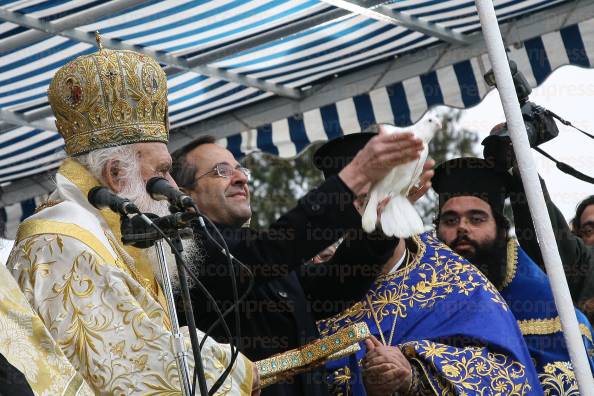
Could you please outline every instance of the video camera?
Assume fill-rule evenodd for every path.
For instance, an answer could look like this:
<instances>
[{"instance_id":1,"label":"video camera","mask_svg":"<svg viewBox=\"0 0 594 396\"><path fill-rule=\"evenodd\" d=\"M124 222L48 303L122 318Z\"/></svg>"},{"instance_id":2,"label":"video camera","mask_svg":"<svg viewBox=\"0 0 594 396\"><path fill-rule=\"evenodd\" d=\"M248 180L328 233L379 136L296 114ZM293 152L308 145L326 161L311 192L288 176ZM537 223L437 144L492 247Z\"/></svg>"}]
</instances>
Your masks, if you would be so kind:
<instances>
[{"instance_id":1,"label":"video camera","mask_svg":"<svg viewBox=\"0 0 594 396\"><path fill-rule=\"evenodd\" d=\"M530 94L532 90L528 82L522 73L518 69L516 63L510 60L509 64L513 80L527 132L530 147L534 148L558 136L559 131L552 114L545 109L528 100ZM482 142L484 149L484 158L505 158L509 156L509 149L511 145L511 140L506 123L498 125L492 132L490 136L486 137ZM496 87L495 77L492 68L483 76L489 86Z\"/></svg>"}]
</instances>

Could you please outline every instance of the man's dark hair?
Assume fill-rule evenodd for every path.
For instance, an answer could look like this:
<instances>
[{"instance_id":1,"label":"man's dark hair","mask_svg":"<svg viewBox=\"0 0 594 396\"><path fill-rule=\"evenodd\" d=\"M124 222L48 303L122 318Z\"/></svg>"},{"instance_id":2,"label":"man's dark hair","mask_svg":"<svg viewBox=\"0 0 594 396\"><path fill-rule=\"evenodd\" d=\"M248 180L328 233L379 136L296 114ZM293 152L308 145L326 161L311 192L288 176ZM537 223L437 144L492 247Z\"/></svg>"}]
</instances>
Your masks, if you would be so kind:
<instances>
[{"instance_id":1,"label":"man's dark hair","mask_svg":"<svg viewBox=\"0 0 594 396\"><path fill-rule=\"evenodd\" d=\"M511 227L511 223L509 219L504 215L498 212L493 213L497 228L499 230L505 231L506 239L509 237L509 231Z\"/></svg>"},{"instance_id":2,"label":"man's dark hair","mask_svg":"<svg viewBox=\"0 0 594 396\"><path fill-rule=\"evenodd\" d=\"M216 139L210 135L206 135L200 137L192 142L172 153L172 158L173 162L172 164L171 175L179 187L183 188L192 189L195 185L195 175L198 170L196 166L187 160L187 154L196 148L204 144L212 144L216 142Z\"/></svg>"},{"instance_id":3,"label":"man's dark hair","mask_svg":"<svg viewBox=\"0 0 594 396\"><path fill-rule=\"evenodd\" d=\"M586 208L591 205L594 205L594 195L591 195L579 203L576 209L576 213L574 219L572 220L572 224L573 232L577 234L579 231L581 227L581 217Z\"/></svg>"}]
</instances>

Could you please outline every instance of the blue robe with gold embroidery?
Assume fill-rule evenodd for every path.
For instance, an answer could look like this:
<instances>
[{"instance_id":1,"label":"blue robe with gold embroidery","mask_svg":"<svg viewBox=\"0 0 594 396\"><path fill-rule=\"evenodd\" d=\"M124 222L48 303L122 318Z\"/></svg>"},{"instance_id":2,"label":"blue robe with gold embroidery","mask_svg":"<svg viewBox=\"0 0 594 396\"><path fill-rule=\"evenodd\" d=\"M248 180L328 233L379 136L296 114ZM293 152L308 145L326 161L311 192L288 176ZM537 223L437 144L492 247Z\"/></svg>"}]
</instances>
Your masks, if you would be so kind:
<instances>
[{"instance_id":1,"label":"blue robe with gold embroidery","mask_svg":"<svg viewBox=\"0 0 594 396\"><path fill-rule=\"evenodd\" d=\"M577 383L571 367L569 355L563 335L559 318L549 281L546 275L512 238L508 243L507 274L500 292L512 311L517 320L531 355L534 361L543 389L547 395L578 395ZM594 367L594 347L592 343L592 328L585 315L576 309L576 313L591 367Z\"/></svg>"},{"instance_id":2,"label":"blue robe with gold embroidery","mask_svg":"<svg viewBox=\"0 0 594 396\"><path fill-rule=\"evenodd\" d=\"M365 321L374 336L387 344L400 347L408 360L421 367L431 387L440 395L542 395L537 375L517 324L507 305L491 283L473 266L469 264L429 234L424 234L411 240L416 244L416 257L394 273L380 276L362 301L338 315L318 323L321 335L325 336L356 322ZM365 395L360 363L366 351L363 343L359 353L328 363L329 379L336 389L335 393L343 395Z\"/></svg>"}]
</instances>

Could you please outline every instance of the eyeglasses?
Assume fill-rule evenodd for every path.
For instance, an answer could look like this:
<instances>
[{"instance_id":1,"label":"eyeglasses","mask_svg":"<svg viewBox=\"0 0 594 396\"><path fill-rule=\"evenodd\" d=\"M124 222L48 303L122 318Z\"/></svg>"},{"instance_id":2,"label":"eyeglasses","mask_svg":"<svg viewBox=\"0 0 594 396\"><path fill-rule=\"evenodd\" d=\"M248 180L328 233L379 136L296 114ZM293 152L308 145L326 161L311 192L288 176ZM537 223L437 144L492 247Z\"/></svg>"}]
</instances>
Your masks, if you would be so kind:
<instances>
[{"instance_id":1,"label":"eyeglasses","mask_svg":"<svg viewBox=\"0 0 594 396\"><path fill-rule=\"evenodd\" d=\"M236 170L240 171L247 179L249 181L251 178L251 171L248 169L239 165L235 167L227 163L218 163L209 171L197 177L196 181L205 176L209 174L214 173L220 177L229 178L233 176Z\"/></svg>"}]
</instances>

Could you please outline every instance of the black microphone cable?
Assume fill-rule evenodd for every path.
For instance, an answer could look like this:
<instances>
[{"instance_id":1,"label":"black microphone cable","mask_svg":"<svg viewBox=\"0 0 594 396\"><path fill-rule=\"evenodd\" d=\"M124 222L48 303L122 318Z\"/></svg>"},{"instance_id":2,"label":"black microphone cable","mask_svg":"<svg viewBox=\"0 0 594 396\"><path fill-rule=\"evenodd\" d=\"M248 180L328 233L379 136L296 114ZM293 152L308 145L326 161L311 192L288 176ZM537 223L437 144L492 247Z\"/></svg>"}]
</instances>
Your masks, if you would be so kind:
<instances>
[{"instance_id":1,"label":"black microphone cable","mask_svg":"<svg viewBox=\"0 0 594 396\"><path fill-rule=\"evenodd\" d=\"M205 216L201 214L198 208L191 198L171 185L165 178L159 177L154 177L149 180L146 187L147 191L154 200L167 200L173 205L179 209L193 208L198 216L201 225L204 223L200 219L206 218L208 222L213 228L218 236L224 244L224 251L226 255L229 269L231 273L231 278L234 300L236 337L237 341L234 350L231 336L229 333L231 351L232 355L230 363L209 391L208 394L213 395L220 387L228 376L239 354L239 345L241 341L241 332L239 312L239 300L234 268L229 250L223 237L217 227ZM220 246L208 231L204 225L208 238L216 244L214 245ZM199 348L202 348L206 339L209 335L206 333ZM190 270L185 266L186 272ZM224 321L222 314L220 318Z\"/></svg>"},{"instance_id":2,"label":"black microphone cable","mask_svg":"<svg viewBox=\"0 0 594 396\"><path fill-rule=\"evenodd\" d=\"M241 335L239 312L239 305L248 295L252 289L254 284L254 277L251 269L239 260L231 255L225 240L220 231L212 221L206 216L200 213L197 207L193 206L198 216L198 220L208 239L213 242L218 249L226 256L229 269L230 269L232 286L234 297L234 304L228 308L221 314L220 309L212 297L209 300L214 303L219 317L207 330L204 337L200 343L199 349L202 349L208 337L210 337L212 332L218 325L222 325L226 335L229 339L232 352L232 357L229 364L210 390L209 395L214 394L222 385L229 374L236 360L239 353L238 347L233 345L233 338L231 334L225 318L230 312L235 311L236 333L237 343L239 343ZM231 260L233 260L243 268L248 274L249 283L246 289L239 298L237 298L238 292L234 268ZM214 229L224 246L222 246L210 232L203 219ZM185 271L190 271L187 267ZM206 289L200 289L204 292ZM195 279L192 273L192 278Z\"/></svg>"},{"instance_id":3,"label":"black microphone cable","mask_svg":"<svg viewBox=\"0 0 594 396\"><path fill-rule=\"evenodd\" d=\"M109 208L113 211L120 214L124 218L128 218L128 215L135 214L147 224L155 229L166 241L175 255L179 260L180 264L185 267L188 274L190 272L181 255L178 250L160 227L159 227L146 215L141 212L130 200L120 197L105 187L98 186L91 189L87 195L88 200L92 205L98 209ZM198 373L199 385L201 389L201 394L208 393L205 377L204 370L196 336L196 330L194 325L194 329L190 329L190 335L192 343L192 350L195 363L195 372L193 376L195 378ZM201 283L196 279L198 285L207 293L207 298L210 297L216 306L216 302ZM191 390L193 395L195 392L195 383Z\"/></svg>"},{"instance_id":4,"label":"black microphone cable","mask_svg":"<svg viewBox=\"0 0 594 396\"><path fill-rule=\"evenodd\" d=\"M160 234L170 247L175 256L179 259L184 269L191 277L202 292L213 305L218 316L222 317L222 313L214 298L207 289L200 281L196 275L192 273L192 272L185 262L181 254L161 228L149 219L147 223L152 227ZM195 370L196 372L193 376L193 380L192 393L195 394L195 380L198 376L199 385L202 379L203 381L203 387L199 386L201 391L201 395L205 393L211 396L212 388L209 392L206 385L203 364L202 366L201 351L201 347L192 348L195 362ZM223 328L232 342L231 332L226 323L223 323ZM196 332L196 329L189 329L191 333L192 331ZM230 347L233 349L233 345L231 343Z\"/></svg>"},{"instance_id":5,"label":"black microphone cable","mask_svg":"<svg viewBox=\"0 0 594 396\"><path fill-rule=\"evenodd\" d=\"M234 256L230 255L230 258L238 264L247 273L248 281L248 285L246 289L239 298L236 304L234 304L225 310L222 316L222 318L220 317L213 323L209 327L206 333L208 335L227 317L229 313L239 306L239 304L245 300L252 289L254 285L254 276L250 268ZM228 250L217 242L204 225L203 228L208 237L220 250L224 255ZM207 217L208 222L213 228L216 227ZM204 343L204 339L201 343L201 347ZM224 238L222 243L225 243Z\"/></svg>"},{"instance_id":6,"label":"black microphone cable","mask_svg":"<svg viewBox=\"0 0 594 396\"><path fill-rule=\"evenodd\" d=\"M220 387L228 376L236 360L239 353L239 345L241 345L241 331L239 311L239 304L247 297L253 286L253 275L250 269L238 260L231 256L229 249L224 238L214 223L206 216L200 213L195 203L192 208L199 214L198 220L208 239L212 241L226 256L227 262L231 277L234 304L226 310L224 314L219 317L208 329L201 343L200 348L202 348L207 337L210 336L210 332L217 326L220 321L225 322L225 318L233 309L235 314L236 350L232 354L231 361L225 370L217 380L211 389L208 395L213 395ZM242 295L241 300L238 296L238 291L235 270L232 260L234 259L247 270L250 281L246 290ZM217 240L210 233L204 221L205 220L213 229L223 245L219 244Z\"/></svg>"},{"instance_id":7,"label":"black microphone cable","mask_svg":"<svg viewBox=\"0 0 594 396\"><path fill-rule=\"evenodd\" d=\"M591 184L594 184L594 178L579 171L568 164L564 162L560 161L556 159L546 152L539 147L533 147L538 152L555 163L556 167L561 171L578 179ZM547 109L543 109L547 114L556 119L564 125L568 126L575 129L590 138L594 140L594 135L591 134L573 125L571 122L564 119L555 113Z\"/></svg>"},{"instance_id":8,"label":"black microphone cable","mask_svg":"<svg viewBox=\"0 0 594 396\"><path fill-rule=\"evenodd\" d=\"M243 270L247 272L249 281L248 287L246 289L239 298L237 302L242 302L247 296L253 287L254 281L254 277L251 269L238 259L235 257L229 254L230 258L238 264L240 265ZM227 256L228 248L221 246L203 224L203 228L209 239L219 248L221 252ZM225 317L234 309L236 305L235 304L230 307L223 313L223 317ZM209 327L208 334L221 321L221 317ZM209 220L211 219L206 218L210 225L214 228L217 227ZM226 243L223 238L221 238L223 242L226 247Z\"/></svg>"}]
</instances>

